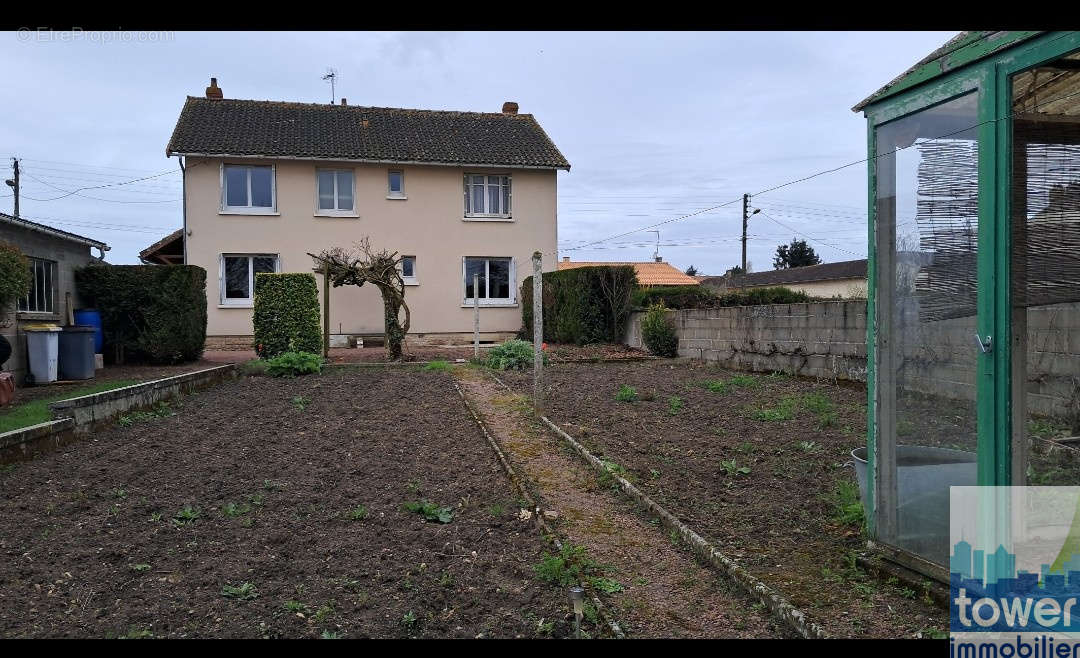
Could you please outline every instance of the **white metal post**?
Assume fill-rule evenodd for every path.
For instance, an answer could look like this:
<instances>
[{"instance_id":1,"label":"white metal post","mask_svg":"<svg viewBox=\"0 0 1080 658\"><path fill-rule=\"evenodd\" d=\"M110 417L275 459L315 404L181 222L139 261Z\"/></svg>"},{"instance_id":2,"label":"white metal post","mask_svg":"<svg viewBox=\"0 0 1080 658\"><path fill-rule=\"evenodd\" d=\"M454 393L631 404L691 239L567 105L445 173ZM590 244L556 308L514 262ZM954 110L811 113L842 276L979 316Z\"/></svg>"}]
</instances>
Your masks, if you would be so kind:
<instances>
[{"instance_id":1,"label":"white metal post","mask_svg":"<svg viewBox=\"0 0 1080 658\"><path fill-rule=\"evenodd\" d=\"M543 340L542 297L542 255L540 251L535 251L532 258L533 264L533 329L534 363L534 406L538 413L542 413L543 402L542 391L542 380L543 358L542 348Z\"/></svg>"},{"instance_id":2,"label":"white metal post","mask_svg":"<svg viewBox=\"0 0 1080 658\"><path fill-rule=\"evenodd\" d=\"M474 315L474 359L478 359L479 355L479 344L480 340L479 335L480 320L479 313L479 296L478 289L479 275L474 272L473 279L473 289L474 295L473 299Z\"/></svg>"}]
</instances>

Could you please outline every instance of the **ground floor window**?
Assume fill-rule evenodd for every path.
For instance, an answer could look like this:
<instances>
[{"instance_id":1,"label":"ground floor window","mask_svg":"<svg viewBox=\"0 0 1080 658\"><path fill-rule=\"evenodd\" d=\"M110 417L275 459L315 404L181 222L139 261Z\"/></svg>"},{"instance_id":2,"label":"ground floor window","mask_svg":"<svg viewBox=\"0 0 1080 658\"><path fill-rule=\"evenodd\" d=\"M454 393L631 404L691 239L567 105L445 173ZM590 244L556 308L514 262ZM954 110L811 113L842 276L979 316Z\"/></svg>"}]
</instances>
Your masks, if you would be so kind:
<instances>
[{"instance_id":1,"label":"ground floor window","mask_svg":"<svg viewBox=\"0 0 1080 658\"><path fill-rule=\"evenodd\" d=\"M277 254L222 254L220 263L221 305L251 306L253 300L254 278L257 273L264 272L279 272L279 260Z\"/></svg>"},{"instance_id":2,"label":"ground floor window","mask_svg":"<svg viewBox=\"0 0 1080 658\"><path fill-rule=\"evenodd\" d=\"M403 256L401 262L401 271L403 282L407 285L418 285L418 282L416 268L416 256Z\"/></svg>"},{"instance_id":3,"label":"ground floor window","mask_svg":"<svg viewBox=\"0 0 1080 658\"><path fill-rule=\"evenodd\" d=\"M515 304L515 293L514 286L515 276L513 259L506 257L464 257L463 265L464 304L472 304L477 296L482 304ZM479 276L478 289L474 291L473 285L474 274Z\"/></svg>"},{"instance_id":4,"label":"ground floor window","mask_svg":"<svg viewBox=\"0 0 1080 658\"><path fill-rule=\"evenodd\" d=\"M28 258L31 277L31 285L28 294L18 301L18 311L24 312L55 313L55 291L57 262L34 258Z\"/></svg>"}]
</instances>

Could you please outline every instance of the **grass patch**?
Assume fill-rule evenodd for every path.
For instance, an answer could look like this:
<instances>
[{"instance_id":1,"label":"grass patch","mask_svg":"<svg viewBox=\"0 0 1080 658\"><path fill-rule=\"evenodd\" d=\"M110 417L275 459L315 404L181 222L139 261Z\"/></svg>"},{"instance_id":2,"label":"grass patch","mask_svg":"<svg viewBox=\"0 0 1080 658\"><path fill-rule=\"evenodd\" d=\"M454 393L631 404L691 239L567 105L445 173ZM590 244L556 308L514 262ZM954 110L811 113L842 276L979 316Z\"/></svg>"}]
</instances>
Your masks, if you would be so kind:
<instances>
[{"instance_id":1,"label":"grass patch","mask_svg":"<svg viewBox=\"0 0 1080 658\"><path fill-rule=\"evenodd\" d=\"M227 584L223 586L221 593L223 597L236 600L252 600L258 597L257 589L251 582L244 582L237 586Z\"/></svg>"},{"instance_id":2,"label":"grass patch","mask_svg":"<svg viewBox=\"0 0 1080 658\"><path fill-rule=\"evenodd\" d=\"M795 398L789 396L781 399L777 405L772 407L761 407L752 411L752 417L757 420L768 422L779 422L793 419L796 411L797 403Z\"/></svg>"},{"instance_id":3,"label":"grass patch","mask_svg":"<svg viewBox=\"0 0 1080 658\"><path fill-rule=\"evenodd\" d=\"M622 402L635 402L638 398L638 394L635 388L624 384L620 388L615 395L615 400Z\"/></svg>"},{"instance_id":4,"label":"grass patch","mask_svg":"<svg viewBox=\"0 0 1080 658\"><path fill-rule=\"evenodd\" d=\"M677 415L680 410L685 406L684 400L678 396L671 396L668 401L669 414L673 415Z\"/></svg>"},{"instance_id":5,"label":"grass patch","mask_svg":"<svg viewBox=\"0 0 1080 658\"><path fill-rule=\"evenodd\" d=\"M53 420L48 408L49 403L116 389L140 383L138 380L114 380L116 381L101 382L90 385L72 388L68 388L61 393L15 406L0 415L0 432L5 432Z\"/></svg>"},{"instance_id":6,"label":"grass patch","mask_svg":"<svg viewBox=\"0 0 1080 658\"><path fill-rule=\"evenodd\" d=\"M858 486L854 481L840 481L829 498L833 508L833 520L839 524L857 526L861 529L865 529L865 515L863 506L860 498Z\"/></svg>"},{"instance_id":7,"label":"grass patch","mask_svg":"<svg viewBox=\"0 0 1080 658\"><path fill-rule=\"evenodd\" d=\"M423 370L428 371L447 371L451 368L451 364L448 361L439 359L440 360L432 360L423 367Z\"/></svg>"},{"instance_id":8,"label":"grass patch","mask_svg":"<svg viewBox=\"0 0 1080 658\"><path fill-rule=\"evenodd\" d=\"M117 421L119 426L124 427L128 427L139 422L172 416L177 414L166 401L159 401L150 410L138 411L121 415Z\"/></svg>"},{"instance_id":9,"label":"grass patch","mask_svg":"<svg viewBox=\"0 0 1080 658\"><path fill-rule=\"evenodd\" d=\"M604 569L592 559L586 555L584 547L568 543L564 543L559 553L553 554L545 552L540 563L534 565L534 570L540 579L551 584L561 586L575 585L584 580L599 577Z\"/></svg>"},{"instance_id":10,"label":"grass patch","mask_svg":"<svg viewBox=\"0 0 1080 658\"><path fill-rule=\"evenodd\" d=\"M715 380L704 380L701 384L702 387L711 392L724 394L728 392L730 388L729 383L722 380L719 379Z\"/></svg>"}]
</instances>

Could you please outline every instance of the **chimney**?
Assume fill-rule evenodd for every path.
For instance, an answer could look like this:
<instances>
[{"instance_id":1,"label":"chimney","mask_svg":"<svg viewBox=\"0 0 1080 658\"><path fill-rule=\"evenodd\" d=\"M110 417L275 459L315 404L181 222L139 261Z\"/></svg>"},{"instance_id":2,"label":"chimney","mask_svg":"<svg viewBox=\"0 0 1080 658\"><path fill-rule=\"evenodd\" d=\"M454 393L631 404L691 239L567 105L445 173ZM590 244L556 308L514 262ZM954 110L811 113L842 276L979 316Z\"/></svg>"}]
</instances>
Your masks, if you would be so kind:
<instances>
[{"instance_id":1,"label":"chimney","mask_svg":"<svg viewBox=\"0 0 1080 658\"><path fill-rule=\"evenodd\" d=\"M567 263L570 262L570 257L568 256L563 256L562 261L563 262Z\"/></svg>"},{"instance_id":2,"label":"chimney","mask_svg":"<svg viewBox=\"0 0 1080 658\"><path fill-rule=\"evenodd\" d=\"M518 113L518 103L509 101L503 103L502 110L502 114L515 115Z\"/></svg>"},{"instance_id":3,"label":"chimney","mask_svg":"<svg viewBox=\"0 0 1080 658\"><path fill-rule=\"evenodd\" d=\"M662 263L663 261L662 257L658 255L654 257L655 262L658 263Z\"/></svg>"},{"instance_id":4,"label":"chimney","mask_svg":"<svg viewBox=\"0 0 1080 658\"><path fill-rule=\"evenodd\" d=\"M206 98L211 99L219 100L223 98L223 92L217 85L217 79L212 77L210 82L210 86L206 88L205 92Z\"/></svg>"},{"instance_id":5,"label":"chimney","mask_svg":"<svg viewBox=\"0 0 1080 658\"><path fill-rule=\"evenodd\" d=\"M347 99L343 97L341 99L341 103L339 103L343 106L346 106L347 104Z\"/></svg>"}]
</instances>

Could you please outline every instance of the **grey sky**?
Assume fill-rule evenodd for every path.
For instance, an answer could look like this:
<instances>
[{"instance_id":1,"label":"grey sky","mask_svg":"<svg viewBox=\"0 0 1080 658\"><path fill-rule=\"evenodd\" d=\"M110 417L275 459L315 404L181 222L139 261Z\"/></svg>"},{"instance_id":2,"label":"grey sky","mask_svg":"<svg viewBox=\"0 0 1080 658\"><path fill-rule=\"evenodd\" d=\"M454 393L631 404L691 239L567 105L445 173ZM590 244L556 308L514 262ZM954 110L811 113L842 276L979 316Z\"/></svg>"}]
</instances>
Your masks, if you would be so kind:
<instances>
[{"instance_id":1,"label":"grey sky","mask_svg":"<svg viewBox=\"0 0 1080 658\"><path fill-rule=\"evenodd\" d=\"M707 208L806 175L865 157L865 120L849 108L955 34L951 32L733 33L175 33L159 33L154 40L104 42L104 36L0 34L0 60L6 63L0 146L7 178L12 154L24 159L22 216L108 242L110 263L136 263L138 251L181 225L179 171L135 184L49 200L80 187L119 182L178 168L163 152L186 95L201 95L211 76L217 77L226 97L328 103L330 87L320 79L330 65L338 70L337 96L359 105L499 112L504 100L517 100L523 113L533 113L572 164L570 173L559 173L559 242L562 249ZM770 269L775 246L802 232L826 262L865 256L866 165L862 164L755 198L749 257L755 271ZM693 263L704 273L721 273L740 260L740 208L737 204L660 227L660 255L682 269ZM646 260L652 257L656 234L640 233L565 253L575 260ZM0 210L11 212L10 188L0 189Z\"/></svg>"}]
</instances>

